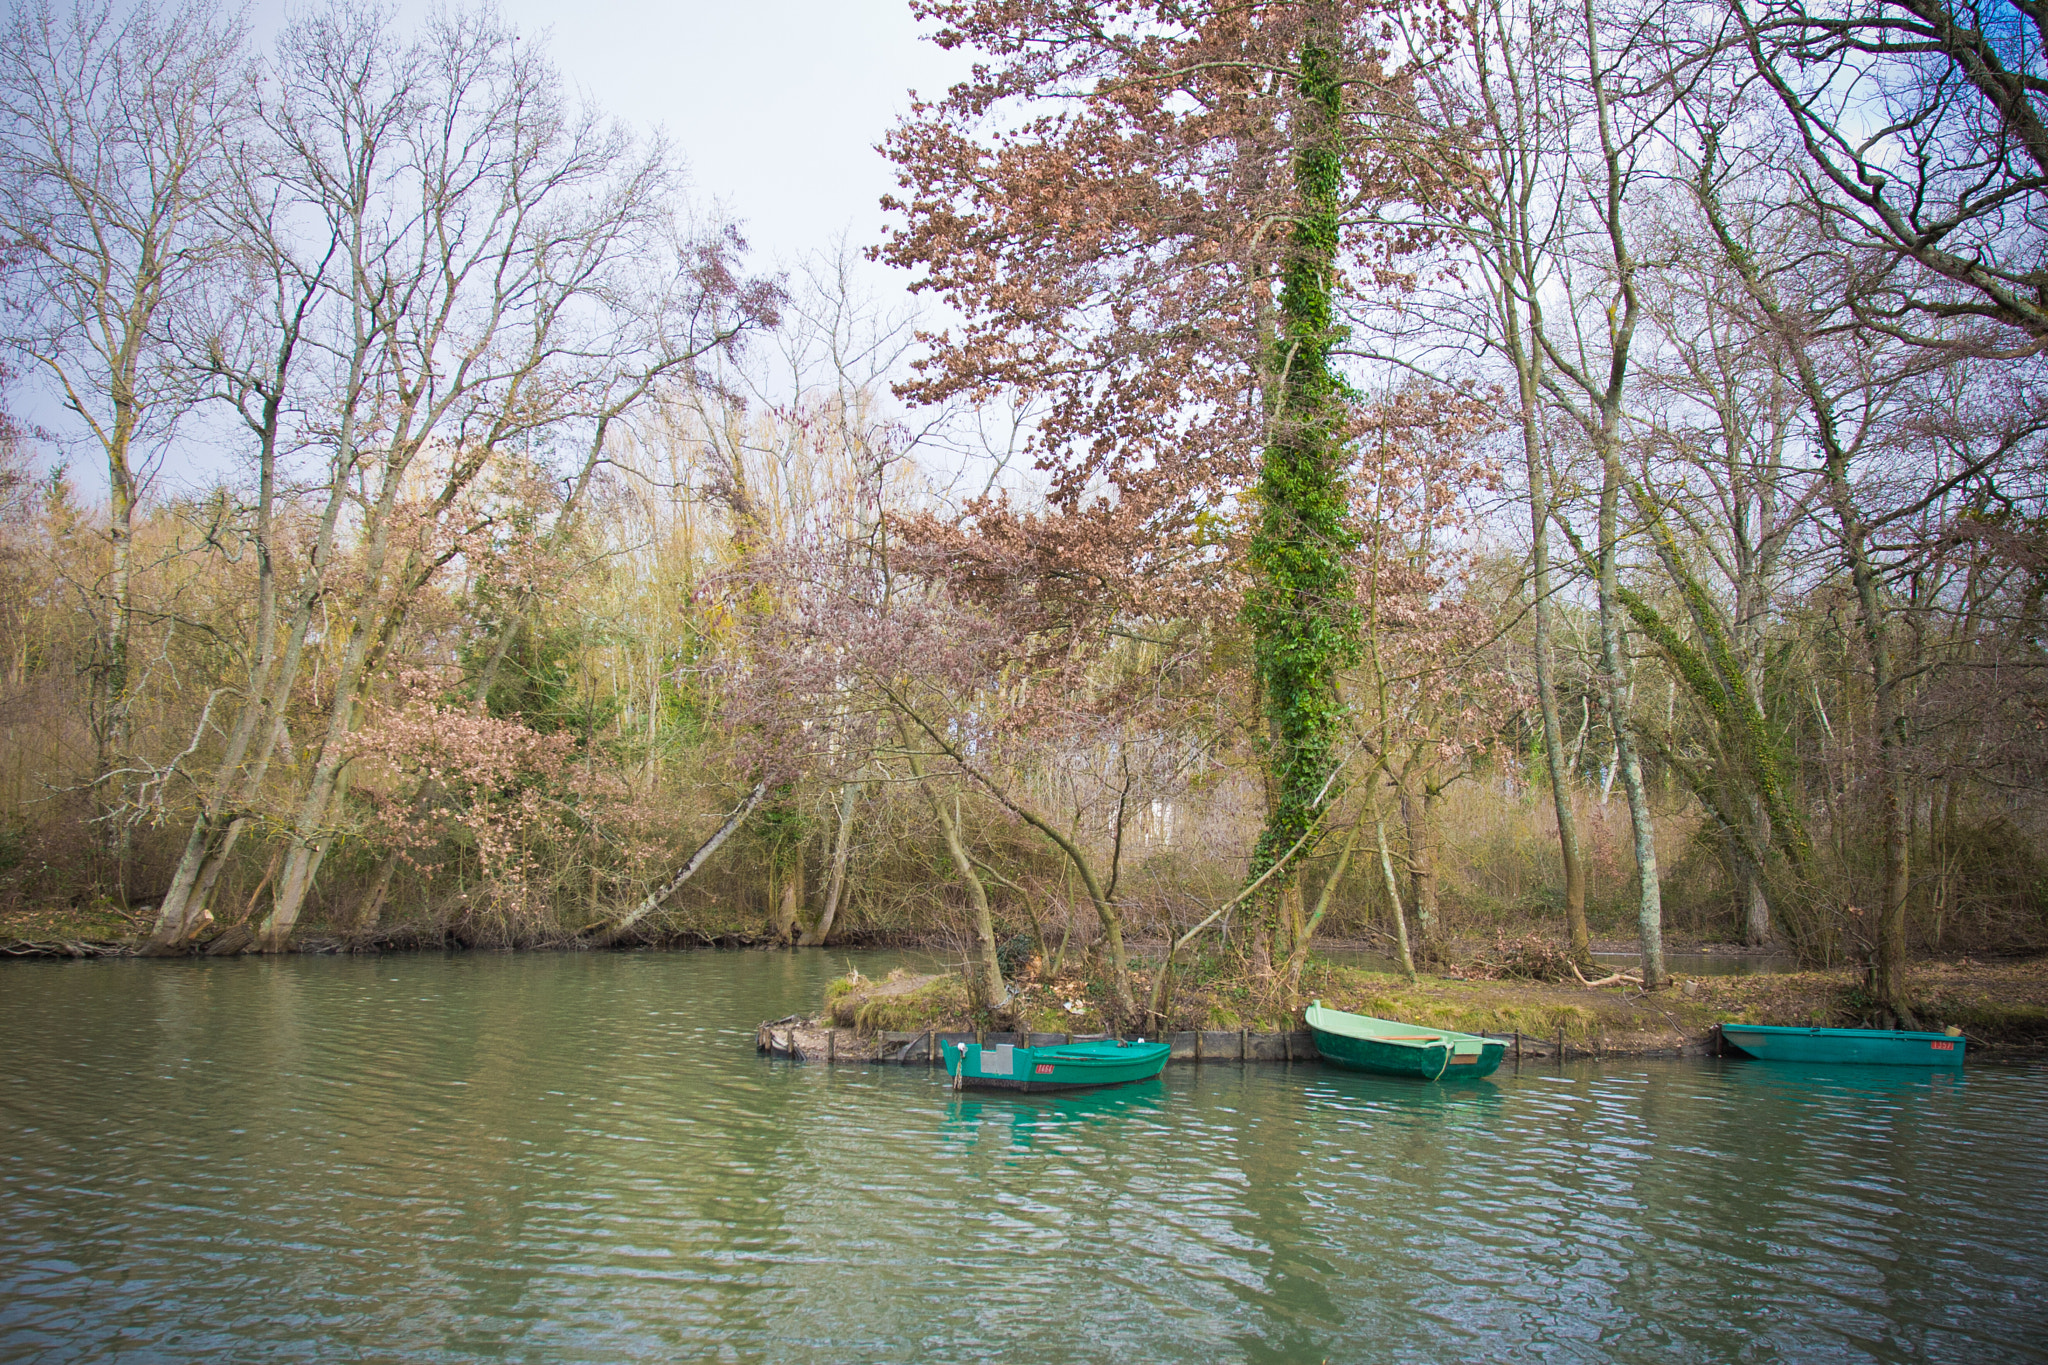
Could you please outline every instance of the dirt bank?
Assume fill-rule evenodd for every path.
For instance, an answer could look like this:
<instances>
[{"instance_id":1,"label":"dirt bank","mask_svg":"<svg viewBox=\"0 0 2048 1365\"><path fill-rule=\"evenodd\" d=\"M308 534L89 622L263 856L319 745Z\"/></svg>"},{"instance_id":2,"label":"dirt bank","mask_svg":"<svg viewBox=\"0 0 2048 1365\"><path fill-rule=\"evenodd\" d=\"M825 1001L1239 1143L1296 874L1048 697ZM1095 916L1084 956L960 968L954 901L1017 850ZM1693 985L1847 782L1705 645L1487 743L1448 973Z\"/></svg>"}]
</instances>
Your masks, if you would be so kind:
<instances>
[{"instance_id":1,"label":"dirt bank","mask_svg":"<svg viewBox=\"0 0 2048 1365\"><path fill-rule=\"evenodd\" d=\"M1526 1047L1578 1055L1686 1055L1713 1051L1717 1023L1848 1026L1871 1022L1858 975L1849 970L1679 977L1671 988L1648 994L1628 986L1600 988L1516 980L1468 980L1450 976L1405 977L1316 962L1304 973L1305 994L1335 1008L1467 1032L1524 1037ZM906 1038L928 1030L968 1034L1011 1026L1045 1034L1113 1032L1094 997L1082 999L1077 982L1025 993L1021 1019L976 1018L957 976L898 974L884 980L842 978L828 987L824 1008L814 1019L782 1021L785 1027L820 1031L810 1041L824 1047L826 1028L842 1029L838 1042L864 1053L882 1035ZM1917 964L1912 975L1916 1011L1926 1028L1961 1027L1979 1052L2006 1053L2048 1048L2048 959L1986 963L1964 959ZM1159 1033L1287 1034L1301 1028L1300 1020L1261 1007L1255 991L1243 982L1213 981L1181 994Z\"/></svg>"}]
</instances>

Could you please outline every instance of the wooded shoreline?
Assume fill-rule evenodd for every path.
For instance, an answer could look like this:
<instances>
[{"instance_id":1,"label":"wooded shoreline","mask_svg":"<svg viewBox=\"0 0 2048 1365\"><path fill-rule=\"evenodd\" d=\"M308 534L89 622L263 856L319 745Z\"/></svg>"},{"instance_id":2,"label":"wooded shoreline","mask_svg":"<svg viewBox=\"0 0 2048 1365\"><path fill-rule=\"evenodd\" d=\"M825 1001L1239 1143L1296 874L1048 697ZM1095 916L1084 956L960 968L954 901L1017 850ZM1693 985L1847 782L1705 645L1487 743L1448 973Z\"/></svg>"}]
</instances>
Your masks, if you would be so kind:
<instances>
[{"instance_id":1,"label":"wooded shoreline","mask_svg":"<svg viewBox=\"0 0 2048 1365\"><path fill-rule=\"evenodd\" d=\"M1546 981L1421 974L1412 982L1398 974L1343 966L1319 957L1309 965L1307 983L1334 1007L1520 1040L1526 1058L1713 1056L1720 1023L1850 1026L1863 1022L1869 1004L1860 976L1852 969L1679 976L1672 989L1647 994L1624 983L1600 988ZM928 1034L1011 1039L1025 1026L1037 1037L1150 1035L1176 1042L1176 1060L1236 1060L1229 1039L1260 1039L1238 1045L1245 1060L1309 1060L1313 1047L1280 1042L1288 1018L1232 993L1232 987L1189 992L1163 1030L1109 1027L1097 1001L1067 1030L1054 1001L1027 1008L1030 1024L975 1017L954 974L941 971L888 984L886 1013L861 1016L862 995L835 981L819 1014L764 1023L763 1051L799 1059L877 1061ZM2035 958L1923 960L1910 977L1925 1020L1964 1028L1975 1054L2004 1059L2048 1055L2048 956ZM779 951L771 941L738 934L672 934L598 949L575 937L516 950L416 943L401 946L308 936L291 944L292 955L368 955L416 953ZM65 938L0 940L0 961L140 957L140 936L132 940ZM933 935L876 934L833 945L824 952L886 950L938 954L957 946ZM1140 941L1130 944L1133 967L1142 978L1153 972L1166 944ZM1679 951L1729 959L1762 956L1737 944L1684 944ZM1324 945L1338 953L1373 953L1382 946L1366 939ZM1624 951L1623 945L1594 944L1596 952ZM782 1043L765 1037L769 1028L782 1029ZM873 991L874 978L855 977L860 987Z\"/></svg>"},{"instance_id":2,"label":"wooded shoreline","mask_svg":"<svg viewBox=\"0 0 2048 1365\"><path fill-rule=\"evenodd\" d=\"M470 942L430 926L399 923L367 938L314 933L296 936L279 951L286 955L437 952L682 951L694 950L775 951L814 947L828 952L846 950L938 951L955 947L955 936L941 932L859 928L836 936L829 945L792 945L767 932L708 931L662 925L600 944L569 930L521 943ZM168 958L231 955L208 950L228 937L224 934L193 942L172 953L149 953L145 936L60 931L41 934L0 934L0 954L17 957L81 958L147 956ZM1672 939L1667 950L1676 955L1695 954L1733 960L1788 960L1788 955L1772 947ZM1389 946L1381 940L1325 937L1317 942L1318 952L1389 954ZM1594 941L1589 950L1596 956L1634 955L1637 946L1632 940ZM1141 956L1165 949L1164 940L1134 936L1128 946ZM232 955L266 955L252 946L236 948Z\"/></svg>"},{"instance_id":3,"label":"wooded shoreline","mask_svg":"<svg viewBox=\"0 0 2048 1365\"><path fill-rule=\"evenodd\" d=\"M999 1023L1083 983L1102 1022L1162 1029L1215 1010L1276 1020L1300 1009L1310 956L1327 936L1384 931L1404 967L1595 984L1591 937L1632 932L1646 989L1667 985L1667 935L1781 944L1809 967L1856 962L1868 1021L1916 1022L1911 976L1928 957L2048 951L2048 571L2048 316L2037 301L2048 50L2021 24L1991 70L1970 7L1835 11L1324 3L1124 10L948 5L941 46L975 56L974 74L877 131L894 176L879 235L771 266L732 223L689 202L680 145L607 116L510 20L487 7L417 20L343 0L260 33L208 0L136 8L97 1L24 6L0 28L0 315L0 930L16 955L265 951L833 941L867 930L947 934L973 1006ZM1891 103L1869 143L1841 83L1869 79ZM1170 940L1148 984L1126 943ZM1045 98L1073 120L1010 122Z\"/></svg>"}]
</instances>

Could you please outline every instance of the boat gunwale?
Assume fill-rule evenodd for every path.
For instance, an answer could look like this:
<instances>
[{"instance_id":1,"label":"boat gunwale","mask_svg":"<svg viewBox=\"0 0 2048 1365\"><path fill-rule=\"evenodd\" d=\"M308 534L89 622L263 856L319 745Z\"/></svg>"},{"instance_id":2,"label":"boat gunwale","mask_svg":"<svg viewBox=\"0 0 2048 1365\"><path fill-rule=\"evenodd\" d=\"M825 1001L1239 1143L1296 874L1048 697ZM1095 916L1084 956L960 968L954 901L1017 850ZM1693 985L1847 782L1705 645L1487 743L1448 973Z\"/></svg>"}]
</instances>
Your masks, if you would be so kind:
<instances>
[{"instance_id":1,"label":"boat gunwale","mask_svg":"<svg viewBox=\"0 0 2048 1365\"><path fill-rule=\"evenodd\" d=\"M1368 1031L1354 1031L1317 1023L1313 1016L1319 1014L1349 1020L1365 1020L1407 1028L1417 1027L1393 1020L1334 1009L1317 1001L1304 1010L1304 1020L1312 1032L1321 1032L1358 1042L1368 1042L1420 1051L1433 1047L1449 1047L1455 1052L1460 1045L1470 1045L1481 1049L1500 1040L1456 1030L1443 1029L1409 1036L1389 1035Z\"/></svg>"},{"instance_id":2,"label":"boat gunwale","mask_svg":"<svg viewBox=\"0 0 2048 1365\"><path fill-rule=\"evenodd\" d=\"M1742 1032L1753 1032L1781 1036L1809 1037L1813 1036L1836 1037L1864 1040L1879 1039L1922 1041L1961 1041L1961 1036L1942 1032L1834 1027L1830 1026L1791 1026L1736 1023L1722 1023L1720 1028L1724 1036Z\"/></svg>"},{"instance_id":3,"label":"boat gunwale","mask_svg":"<svg viewBox=\"0 0 2048 1365\"><path fill-rule=\"evenodd\" d=\"M1080 1044L1057 1044L1039 1047L1019 1044L983 1044L941 1039L942 1048L955 1050L963 1056L970 1046L980 1053L1006 1047L1014 1054L1028 1054L1035 1059L1055 1061L1065 1065L1096 1066L1113 1066L1132 1065L1158 1055L1157 1049L1164 1049L1170 1054L1172 1044L1162 1041L1130 1041L1106 1044L1100 1041ZM1080 1051L1081 1048L1104 1048L1104 1051Z\"/></svg>"}]
</instances>

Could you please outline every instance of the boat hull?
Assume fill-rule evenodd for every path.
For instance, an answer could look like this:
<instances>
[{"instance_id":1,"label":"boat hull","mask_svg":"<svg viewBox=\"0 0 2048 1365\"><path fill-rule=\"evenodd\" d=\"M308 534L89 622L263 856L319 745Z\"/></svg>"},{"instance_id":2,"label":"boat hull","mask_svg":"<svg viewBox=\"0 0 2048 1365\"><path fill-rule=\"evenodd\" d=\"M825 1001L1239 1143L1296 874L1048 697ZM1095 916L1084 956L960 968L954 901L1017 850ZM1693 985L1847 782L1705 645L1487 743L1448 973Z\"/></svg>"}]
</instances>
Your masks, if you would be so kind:
<instances>
[{"instance_id":1,"label":"boat hull","mask_svg":"<svg viewBox=\"0 0 2048 1365\"><path fill-rule=\"evenodd\" d=\"M1506 1047L1501 1041L1454 1031L1431 1029L1327 1009L1318 1003L1305 1012L1321 1058L1347 1069L1434 1081L1478 1078L1492 1074L1500 1065Z\"/></svg>"},{"instance_id":2,"label":"boat hull","mask_svg":"<svg viewBox=\"0 0 2048 1365\"><path fill-rule=\"evenodd\" d=\"M1315 1040L1322 1059L1348 1069L1394 1076L1412 1077L1427 1080L1447 1080L1483 1077L1491 1074L1500 1066L1505 1046L1489 1039L1475 1055L1458 1056L1448 1042L1409 1047L1373 1040L1352 1038L1315 1030Z\"/></svg>"},{"instance_id":3,"label":"boat hull","mask_svg":"<svg viewBox=\"0 0 2048 1365\"><path fill-rule=\"evenodd\" d=\"M1962 1037L1936 1033L1894 1030L1819 1028L1724 1024L1721 1029L1722 1040L1758 1060L1825 1064L1936 1067L1962 1067L1967 1044Z\"/></svg>"},{"instance_id":4,"label":"boat hull","mask_svg":"<svg viewBox=\"0 0 2048 1365\"><path fill-rule=\"evenodd\" d=\"M1096 1089L1152 1079L1158 1076L1172 1053L1168 1043L1106 1041L1035 1047L942 1042L947 1072L956 1090L999 1090L1028 1093Z\"/></svg>"}]
</instances>

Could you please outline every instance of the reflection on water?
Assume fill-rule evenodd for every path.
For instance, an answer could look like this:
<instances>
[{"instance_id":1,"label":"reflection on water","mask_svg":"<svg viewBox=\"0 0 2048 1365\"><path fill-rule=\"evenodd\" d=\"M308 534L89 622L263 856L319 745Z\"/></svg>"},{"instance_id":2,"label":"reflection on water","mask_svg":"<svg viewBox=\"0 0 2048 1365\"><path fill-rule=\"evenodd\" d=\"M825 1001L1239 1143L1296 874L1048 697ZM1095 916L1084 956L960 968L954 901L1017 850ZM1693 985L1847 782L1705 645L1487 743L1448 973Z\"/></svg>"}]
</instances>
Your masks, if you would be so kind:
<instances>
[{"instance_id":1,"label":"reflection on water","mask_svg":"<svg viewBox=\"0 0 2048 1365\"><path fill-rule=\"evenodd\" d=\"M1013 1095L1002 1092L956 1092L945 1113L948 1134L974 1142L991 1135L1020 1147L1030 1147L1039 1142L1056 1143L1080 1139L1084 1128L1115 1124L1127 1136L1132 1130L1128 1125L1157 1119L1168 1095L1164 1079L1156 1077L1147 1081L1098 1090Z\"/></svg>"},{"instance_id":2,"label":"reflection on water","mask_svg":"<svg viewBox=\"0 0 2048 1365\"><path fill-rule=\"evenodd\" d=\"M574 1360L1717 1361L2048 1360L2038 1231L2048 1219L2048 1068L1979 1066L1956 1073L1680 1061L1537 1066L1450 1088L1302 1065L1179 1067L1140 1087L1039 1096L953 1093L936 1070L807 1066L756 1057L752 1025L808 1004L848 955L708 953L9 965L0 975L0 1027L11 1065L0 1081L0 1360ZM855 954L864 973L885 971L887 956Z\"/></svg>"}]
</instances>

